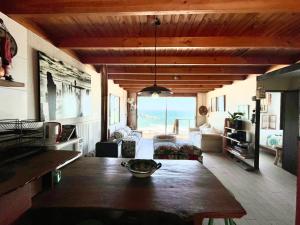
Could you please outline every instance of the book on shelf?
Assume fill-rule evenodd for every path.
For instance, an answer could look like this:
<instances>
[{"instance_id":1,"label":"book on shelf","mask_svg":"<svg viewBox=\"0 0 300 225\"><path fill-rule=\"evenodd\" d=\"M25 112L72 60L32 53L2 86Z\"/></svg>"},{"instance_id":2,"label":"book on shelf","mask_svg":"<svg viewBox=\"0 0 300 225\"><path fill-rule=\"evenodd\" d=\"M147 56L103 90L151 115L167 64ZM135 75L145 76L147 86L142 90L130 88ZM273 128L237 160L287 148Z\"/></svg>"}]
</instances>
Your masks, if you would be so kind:
<instances>
[{"instance_id":1,"label":"book on shelf","mask_svg":"<svg viewBox=\"0 0 300 225\"><path fill-rule=\"evenodd\" d=\"M69 139L77 138L76 127L76 125L63 125L62 127L62 131L61 136L59 141L61 142L65 142L71 140Z\"/></svg>"}]
</instances>

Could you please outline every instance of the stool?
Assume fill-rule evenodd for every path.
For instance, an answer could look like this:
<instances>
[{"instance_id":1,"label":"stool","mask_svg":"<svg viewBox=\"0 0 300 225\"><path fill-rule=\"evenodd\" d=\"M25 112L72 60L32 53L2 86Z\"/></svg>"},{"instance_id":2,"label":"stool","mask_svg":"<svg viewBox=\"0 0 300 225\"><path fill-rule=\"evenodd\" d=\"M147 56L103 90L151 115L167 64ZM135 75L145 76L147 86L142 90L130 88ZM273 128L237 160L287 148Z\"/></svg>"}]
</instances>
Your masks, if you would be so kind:
<instances>
[{"instance_id":1,"label":"stool","mask_svg":"<svg viewBox=\"0 0 300 225\"><path fill-rule=\"evenodd\" d=\"M277 165L279 160L280 163L282 163L282 159L283 149L282 147L275 147L276 151L276 157L275 155L274 165Z\"/></svg>"},{"instance_id":2,"label":"stool","mask_svg":"<svg viewBox=\"0 0 300 225\"><path fill-rule=\"evenodd\" d=\"M236 224L232 218L225 218L224 220L224 224L227 225L236 225ZM213 225L214 223L214 219L212 218L210 218L208 222L208 225Z\"/></svg>"}]
</instances>

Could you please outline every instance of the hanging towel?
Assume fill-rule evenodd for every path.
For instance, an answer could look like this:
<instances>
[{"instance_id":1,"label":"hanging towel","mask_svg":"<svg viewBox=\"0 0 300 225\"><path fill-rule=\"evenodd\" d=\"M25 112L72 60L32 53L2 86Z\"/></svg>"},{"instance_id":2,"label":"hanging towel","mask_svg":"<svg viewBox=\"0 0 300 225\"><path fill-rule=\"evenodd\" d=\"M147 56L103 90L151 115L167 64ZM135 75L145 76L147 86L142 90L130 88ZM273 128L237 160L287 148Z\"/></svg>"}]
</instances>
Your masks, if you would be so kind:
<instances>
[{"instance_id":1,"label":"hanging towel","mask_svg":"<svg viewBox=\"0 0 300 225\"><path fill-rule=\"evenodd\" d=\"M1 52L2 62L2 66L5 70L6 74L8 73L8 67L11 63L12 62L12 58L11 45L9 38L6 36L5 36L1 38Z\"/></svg>"}]
</instances>

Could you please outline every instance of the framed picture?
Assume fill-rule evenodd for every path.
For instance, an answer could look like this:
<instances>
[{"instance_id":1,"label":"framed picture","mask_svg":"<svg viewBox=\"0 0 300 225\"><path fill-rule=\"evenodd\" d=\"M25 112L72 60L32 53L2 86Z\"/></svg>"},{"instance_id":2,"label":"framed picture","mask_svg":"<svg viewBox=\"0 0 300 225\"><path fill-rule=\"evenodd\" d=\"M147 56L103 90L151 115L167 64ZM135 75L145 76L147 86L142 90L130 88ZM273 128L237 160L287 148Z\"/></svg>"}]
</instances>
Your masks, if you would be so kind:
<instances>
[{"instance_id":1,"label":"framed picture","mask_svg":"<svg viewBox=\"0 0 300 225\"><path fill-rule=\"evenodd\" d=\"M217 104L216 108L217 106L217 111L220 112L225 112L226 110L226 102L225 95L217 97Z\"/></svg>"},{"instance_id":2,"label":"framed picture","mask_svg":"<svg viewBox=\"0 0 300 225\"><path fill-rule=\"evenodd\" d=\"M216 112L217 107L217 103L216 98L211 98L211 112Z\"/></svg>"},{"instance_id":3,"label":"framed picture","mask_svg":"<svg viewBox=\"0 0 300 225\"><path fill-rule=\"evenodd\" d=\"M248 120L250 119L249 115L250 111L249 113L250 109L250 105L238 105L237 113L238 112L244 113L244 116L242 117L243 119Z\"/></svg>"},{"instance_id":4,"label":"framed picture","mask_svg":"<svg viewBox=\"0 0 300 225\"><path fill-rule=\"evenodd\" d=\"M76 68L54 58L48 56L42 52L38 52L39 76L40 112L40 121L47 121L81 117L90 116L92 108L91 91L91 76L88 74L81 71Z\"/></svg>"},{"instance_id":5,"label":"framed picture","mask_svg":"<svg viewBox=\"0 0 300 225\"><path fill-rule=\"evenodd\" d=\"M109 99L109 124L112 125L116 124L120 122L120 98L121 97L110 94Z\"/></svg>"},{"instance_id":6,"label":"framed picture","mask_svg":"<svg viewBox=\"0 0 300 225\"><path fill-rule=\"evenodd\" d=\"M276 122L277 118L276 115L270 115L269 118L269 129L277 130L276 129Z\"/></svg>"},{"instance_id":7,"label":"framed picture","mask_svg":"<svg viewBox=\"0 0 300 225\"><path fill-rule=\"evenodd\" d=\"M266 96L266 98L262 99L261 100L260 106L262 114L263 113L267 113L268 111L268 105L270 105L271 100L272 102L272 97L270 93L267 93Z\"/></svg>"},{"instance_id":8,"label":"framed picture","mask_svg":"<svg viewBox=\"0 0 300 225\"><path fill-rule=\"evenodd\" d=\"M267 115L262 115L261 125L261 129L268 129L269 127L269 116Z\"/></svg>"}]
</instances>

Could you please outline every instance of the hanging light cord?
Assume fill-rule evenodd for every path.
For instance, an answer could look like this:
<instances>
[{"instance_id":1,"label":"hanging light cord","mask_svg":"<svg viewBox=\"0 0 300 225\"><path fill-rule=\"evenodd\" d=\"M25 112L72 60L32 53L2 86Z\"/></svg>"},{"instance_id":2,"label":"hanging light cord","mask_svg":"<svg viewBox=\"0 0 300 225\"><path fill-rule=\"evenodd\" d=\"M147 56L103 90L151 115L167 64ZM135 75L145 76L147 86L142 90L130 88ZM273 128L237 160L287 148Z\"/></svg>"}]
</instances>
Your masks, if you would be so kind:
<instances>
[{"instance_id":1,"label":"hanging light cord","mask_svg":"<svg viewBox=\"0 0 300 225\"><path fill-rule=\"evenodd\" d=\"M156 86L157 72L156 63L157 65L157 57L156 53L157 43L157 26L161 25L160 24L160 22L158 18L156 16L155 20L155 24L154 22L155 28L155 50L154 48L155 52L155 65L154 69L155 75L154 86Z\"/></svg>"}]
</instances>

